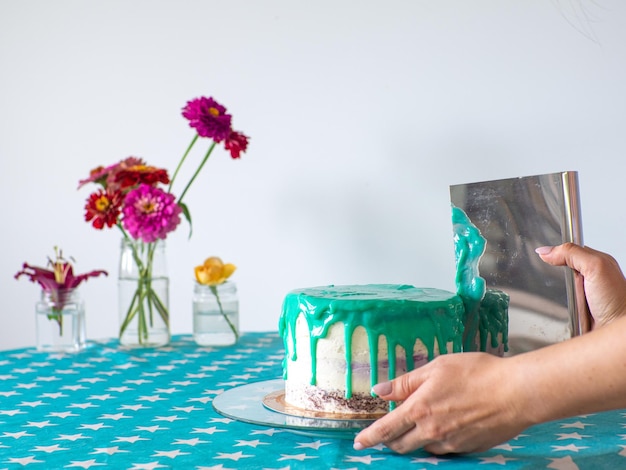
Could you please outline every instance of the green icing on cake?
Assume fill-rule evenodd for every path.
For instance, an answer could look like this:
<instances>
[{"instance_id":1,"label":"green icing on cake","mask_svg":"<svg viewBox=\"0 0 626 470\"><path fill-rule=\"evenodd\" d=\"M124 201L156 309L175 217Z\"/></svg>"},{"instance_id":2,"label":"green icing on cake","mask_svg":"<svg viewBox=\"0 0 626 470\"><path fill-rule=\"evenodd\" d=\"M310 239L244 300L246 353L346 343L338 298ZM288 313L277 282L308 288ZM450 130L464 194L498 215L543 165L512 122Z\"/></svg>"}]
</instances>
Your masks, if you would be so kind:
<instances>
[{"instance_id":1,"label":"green icing on cake","mask_svg":"<svg viewBox=\"0 0 626 470\"><path fill-rule=\"evenodd\" d=\"M479 337L478 351L486 351L487 336L491 333L491 347L498 348L498 333L502 333L503 350L508 351L508 312L509 296L504 292L493 289L487 289L485 280L480 276L479 269L480 260L485 251L486 241L479 230L471 221L463 210L453 205L452 212L456 266L456 276L455 281L458 295L463 299L465 309L463 351L476 351L476 338Z\"/></svg>"},{"instance_id":2,"label":"green icing on cake","mask_svg":"<svg viewBox=\"0 0 626 470\"><path fill-rule=\"evenodd\" d=\"M502 342L504 351L508 351L508 315L509 295L502 291L488 288L480 305L479 314L479 351L487 351L487 341L490 334L491 340L489 345L493 348L497 348L499 344L498 334L502 333Z\"/></svg>"},{"instance_id":3,"label":"green icing on cake","mask_svg":"<svg viewBox=\"0 0 626 470\"><path fill-rule=\"evenodd\" d=\"M378 340L382 334L388 340L389 380L395 377L396 347L401 346L406 353L407 366L409 370L414 367L413 352L416 338L421 340L428 352L428 359L433 360L435 341L441 354L449 352L460 352L462 348L463 317L464 307L460 297L451 292L437 289L415 287L407 285L383 285L333 286L299 289L288 293L283 304L279 325L279 333L284 341L286 356L283 362L283 377L287 379L287 358L296 361L296 320L302 314L307 323L310 334L310 351L312 362L310 384L316 384L317 362L317 341L326 336L330 327L337 322L344 323L347 371L346 376L346 398L352 397L351 376L352 334L359 325L365 329L370 347L371 385L377 384ZM453 351L447 351L449 341L453 346Z\"/></svg>"},{"instance_id":4,"label":"green icing on cake","mask_svg":"<svg viewBox=\"0 0 626 470\"><path fill-rule=\"evenodd\" d=\"M456 206L452 206L452 218L456 265L456 274L455 281L457 289L457 293L461 296L476 302L480 302L485 294L486 286L485 281L479 274L479 263L481 258L485 251L486 245L486 241L476 226L472 224L465 212Z\"/></svg>"}]
</instances>

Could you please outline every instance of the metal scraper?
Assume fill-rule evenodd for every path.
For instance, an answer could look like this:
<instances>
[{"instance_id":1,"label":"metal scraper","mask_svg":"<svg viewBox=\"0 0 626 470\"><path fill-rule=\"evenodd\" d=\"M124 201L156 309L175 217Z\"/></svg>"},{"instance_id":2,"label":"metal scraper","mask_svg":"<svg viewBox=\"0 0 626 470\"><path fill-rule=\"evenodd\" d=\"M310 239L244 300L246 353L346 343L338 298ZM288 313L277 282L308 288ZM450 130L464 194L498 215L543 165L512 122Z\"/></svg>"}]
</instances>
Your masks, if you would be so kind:
<instances>
[{"instance_id":1,"label":"metal scraper","mask_svg":"<svg viewBox=\"0 0 626 470\"><path fill-rule=\"evenodd\" d=\"M451 203L464 211L486 240L486 248L479 265L480 275L485 279L487 287L505 291L510 295L509 316L509 355L517 354L567 339L584 332L588 311L583 292L582 278L568 267L555 267L544 263L534 251L537 247L568 242L583 244L578 175L574 170L556 173L454 185L450 186Z\"/></svg>"}]
</instances>

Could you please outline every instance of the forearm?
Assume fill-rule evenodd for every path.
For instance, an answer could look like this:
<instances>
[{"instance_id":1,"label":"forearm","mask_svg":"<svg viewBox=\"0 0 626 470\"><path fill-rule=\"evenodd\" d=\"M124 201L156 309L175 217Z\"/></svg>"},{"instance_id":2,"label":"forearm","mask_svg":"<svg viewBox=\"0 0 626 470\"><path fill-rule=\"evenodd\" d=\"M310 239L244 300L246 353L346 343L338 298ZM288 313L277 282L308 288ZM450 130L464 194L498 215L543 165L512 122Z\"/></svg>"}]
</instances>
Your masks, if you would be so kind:
<instances>
[{"instance_id":1,"label":"forearm","mask_svg":"<svg viewBox=\"0 0 626 470\"><path fill-rule=\"evenodd\" d=\"M626 407L626 318L620 318L610 324L585 335L544 348L510 358L513 373L521 393L521 401L520 406L534 424L570 416Z\"/></svg>"}]
</instances>

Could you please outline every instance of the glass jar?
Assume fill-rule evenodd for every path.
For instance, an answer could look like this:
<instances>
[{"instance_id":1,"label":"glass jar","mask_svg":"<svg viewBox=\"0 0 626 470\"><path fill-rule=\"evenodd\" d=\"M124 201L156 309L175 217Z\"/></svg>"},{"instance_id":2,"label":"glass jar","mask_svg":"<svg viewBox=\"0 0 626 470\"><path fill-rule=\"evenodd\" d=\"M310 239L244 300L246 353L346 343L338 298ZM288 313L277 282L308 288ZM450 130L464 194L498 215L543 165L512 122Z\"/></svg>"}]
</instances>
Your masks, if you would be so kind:
<instances>
[{"instance_id":1,"label":"glass jar","mask_svg":"<svg viewBox=\"0 0 626 470\"><path fill-rule=\"evenodd\" d=\"M236 344L239 337L239 305L236 286L233 282L227 281L221 284L211 286L195 283L193 299L193 336L196 343L202 346L224 346Z\"/></svg>"},{"instance_id":2,"label":"glass jar","mask_svg":"<svg viewBox=\"0 0 626 470\"><path fill-rule=\"evenodd\" d=\"M140 240L122 239L118 283L120 327L119 334L120 344L127 347L157 347L167 345L170 341L169 300L169 281L167 270L165 251L165 243L162 239L151 243L145 243Z\"/></svg>"},{"instance_id":3,"label":"glass jar","mask_svg":"<svg viewBox=\"0 0 626 470\"><path fill-rule=\"evenodd\" d=\"M36 343L38 351L59 352L78 352L86 347L86 330L84 304L79 295L78 289L63 289L48 291L42 289L40 301L36 303Z\"/></svg>"}]
</instances>

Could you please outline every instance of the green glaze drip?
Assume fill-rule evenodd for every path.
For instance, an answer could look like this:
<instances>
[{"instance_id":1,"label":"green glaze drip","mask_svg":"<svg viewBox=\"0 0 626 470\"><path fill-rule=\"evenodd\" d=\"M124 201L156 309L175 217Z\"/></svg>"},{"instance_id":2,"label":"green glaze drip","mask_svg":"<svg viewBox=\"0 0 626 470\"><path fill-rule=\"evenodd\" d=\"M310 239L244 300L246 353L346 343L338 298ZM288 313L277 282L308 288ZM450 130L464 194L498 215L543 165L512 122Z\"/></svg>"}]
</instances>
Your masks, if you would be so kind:
<instances>
[{"instance_id":1,"label":"green glaze drip","mask_svg":"<svg viewBox=\"0 0 626 470\"><path fill-rule=\"evenodd\" d=\"M487 340L490 334L491 338L490 346L496 349L499 345L498 334L502 333L502 343L505 351L508 351L508 315L509 295L502 291L488 288L479 308L479 332L480 338L479 351L487 351Z\"/></svg>"},{"instance_id":2,"label":"green glaze drip","mask_svg":"<svg viewBox=\"0 0 626 470\"><path fill-rule=\"evenodd\" d=\"M359 325L365 329L370 347L371 375L372 386L376 384L378 378L375 370L378 360L377 339L382 335L387 338L390 370L389 378L395 378L396 346L401 346L411 358L408 364L413 362L412 355L416 339L420 339L427 349L429 360L434 358L434 346L437 341L441 355L450 352L460 352L462 348L463 318L464 307L462 299L454 293L439 289L421 288L405 285L332 286L294 290L286 295L279 321L279 333L283 339L287 358L296 358L296 339L295 332L297 318L303 313L310 333L312 367L310 384L316 384L317 354L317 341L327 335L330 326L338 322L343 323L346 334L346 397L351 398L351 342L352 334ZM286 358L283 362L283 378L287 378ZM447 343L453 343L452 351L448 351Z\"/></svg>"},{"instance_id":3,"label":"green glaze drip","mask_svg":"<svg viewBox=\"0 0 626 470\"><path fill-rule=\"evenodd\" d=\"M457 293L462 296L473 300L479 302L484 296L486 288L485 280L479 275L479 263L481 258L485 251L486 245L486 241L477 227L473 225L466 213L461 209L452 205L452 220L454 236L454 241L456 265L456 274L455 281L457 289Z\"/></svg>"},{"instance_id":4,"label":"green glaze drip","mask_svg":"<svg viewBox=\"0 0 626 470\"><path fill-rule=\"evenodd\" d=\"M454 239L456 270L455 282L458 294L463 300L465 307L465 311L463 347L464 351L470 351L474 349L474 342L479 329L480 318L479 313L480 306L486 291L486 282L479 274L479 264L486 247L486 241L477 227L473 225L466 213L461 209L452 205L452 219Z\"/></svg>"},{"instance_id":5,"label":"green glaze drip","mask_svg":"<svg viewBox=\"0 0 626 470\"><path fill-rule=\"evenodd\" d=\"M466 213L458 207L452 206L452 217L454 236L456 264L456 280L457 293L463 300L465 308L463 351L487 351L487 339L491 334L491 348L498 348L498 334L501 333L504 351L508 351L508 312L509 298L508 294L498 290L486 288L486 282L479 274L479 264L486 247L486 241L477 227L473 225Z\"/></svg>"},{"instance_id":6,"label":"green glaze drip","mask_svg":"<svg viewBox=\"0 0 626 470\"><path fill-rule=\"evenodd\" d=\"M315 338L311 337L310 346L310 354L312 362L312 372L310 384L315 384L317 379L316 380L317 364L317 356L315 352L317 349L317 342L319 338ZM295 345L295 334L294 336L294 347Z\"/></svg>"},{"instance_id":7,"label":"green glaze drip","mask_svg":"<svg viewBox=\"0 0 626 470\"><path fill-rule=\"evenodd\" d=\"M346 327L344 329L345 355L346 364L350 364L352 356L352 344L351 337L352 339L353 330ZM345 393L348 398L352 396L352 368L348 366L346 368L346 391Z\"/></svg>"}]
</instances>

